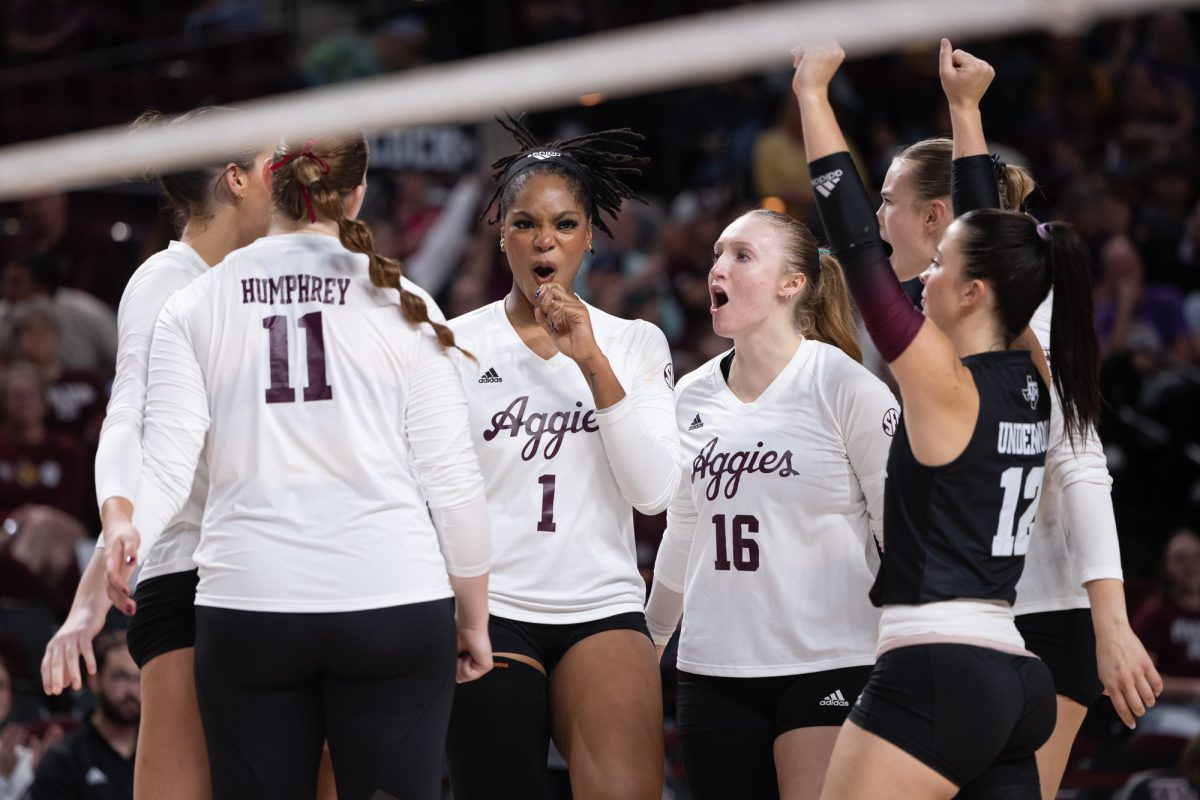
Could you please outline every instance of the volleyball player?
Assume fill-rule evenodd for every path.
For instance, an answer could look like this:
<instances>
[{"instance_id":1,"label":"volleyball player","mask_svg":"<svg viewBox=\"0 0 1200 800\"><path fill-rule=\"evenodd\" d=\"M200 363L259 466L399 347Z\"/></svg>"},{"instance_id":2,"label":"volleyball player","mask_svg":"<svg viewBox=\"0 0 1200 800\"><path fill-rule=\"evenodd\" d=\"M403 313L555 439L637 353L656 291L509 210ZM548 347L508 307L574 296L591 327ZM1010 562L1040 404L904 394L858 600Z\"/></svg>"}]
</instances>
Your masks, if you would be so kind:
<instances>
[{"instance_id":1,"label":"volleyball player","mask_svg":"<svg viewBox=\"0 0 1200 800\"><path fill-rule=\"evenodd\" d=\"M845 55L835 44L799 49L793 85L802 114L804 135L822 221L876 347L893 368L905 409L889 456L885 500L886 545L871 599L883 608L876 666L836 744L822 796L842 799L887 797L897 784L911 797L1036 797L1039 789L1035 753L1053 731L1055 707L1053 681L1044 664L1024 648L1011 608L1037 506L1050 418L1048 379L1040 349L1023 344L1030 317L1054 284L1052 354L1067 433L1075 441L1098 415L1097 347L1091 327L1090 296L1083 245L1071 231L1058 224L1040 225L1021 213L975 210L950 225L922 278L925 320L903 293L888 260L877 223L828 100L828 84Z\"/></svg>"},{"instance_id":2,"label":"volleyball player","mask_svg":"<svg viewBox=\"0 0 1200 800\"><path fill-rule=\"evenodd\" d=\"M401 287L399 263L375 254L370 230L355 219L365 191L367 141L360 135L285 148L269 166L273 214L268 236L228 256L220 268L198 278L167 301L156 326L150 356L142 475L133 519L119 518L107 529L109 588L120 595L135 557L143 559L185 500L203 448L209 487L198 549L195 672L215 798L294 798L314 795L322 742L328 737L340 799L439 796L441 755L455 675L454 595L458 602L458 680L471 680L491 668L485 603L489 546L483 485L467 434L467 408L447 349L455 346L450 330L427 319L424 302Z\"/></svg>"},{"instance_id":3,"label":"volleyball player","mask_svg":"<svg viewBox=\"0 0 1200 800\"><path fill-rule=\"evenodd\" d=\"M1121 719L1130 727L1160 692L1163 684L1147 652L1129 625L1123 589L1119 544L1110 494L1111 483L1098 433L1089 424L1078 443L1065 436L1062 409L1053 394L1046 469L1023 574L1017 585L1016 623L1027 647L1045 662L1055 682L1057 711L1056 731L1037 754L1042 798L1054 800L1074 740L1089 707L1103 693L1108 695ZM939 152L941 169L953 157L953 180L943 187L957 215L979 208L1017 208L1032 188L1032 179L1009 168L995 169L1002 186L995 181L993 161L988 155L978 104L995 74L990 65L961 50L956 50L943 38L940 49L940 74L949 105L954 133L953 153ZM1035 312L1030 324L1042 350L1050 351L1052 297L1047 297ZM1153 691L1144 700L1138 684Z\"/></svg>"},{"instance_id":4,"label":"volleyball player","mask_svg":"<svg viewBox=\"0 0 1200 800\"><path fill-rule=\"evenodd\" d=\"M521 150L494 163L500 240L514 278L507 297L450 322L461 344L478 357L478 366L459 360L471 411L471 432L484 475L493 534L490 629L496 668L479 681L457 688L448 744L451 786L458 799L542 796L550 735L566 759L575 796L627 800L660 797L664 772L660 675L644 618L644 585L636 566L632 509L654 514L668 506L679 478L679 445L674 422L671 357L664 335L649 322L622 320L581 302L571 290L595 229L609 232L600 212L616 215L622 199L635 197L626 182L646 160L636 155L639 136L627 130L607 131L541 145L519 120L505 123Z\"/></svg>"},{"instance_id":5,"label":"volleyball player","mask_svg":"<svg viewBox=\"0 0 1200 800\"><path fill-rule=\"evenodd\" d=\"M143 415L150 344L156 320L165 300L237 249L265 234L270 214L270 195L261 174L272 150L247 151L188 171L162 175L161 184L182 226L180 239L147 260L135 273L124 290L119 308L116 374L96 456L97 496L105 528L128 509L128 498L135 498L141 472ZM208 800L211 796L206 751L196 698L193 671L195 628L193 606L197 576L192 554L198 539L206 488L204 470L200 470L189 499L145 561L135 594L140 613L129 621L128 649L141 670L142 703L133 795L138 798L159 798L169 785L171 796L180 800ZM80 656L91 674L97 669L91 643L103 627L110 602L105 592L103 540L86 568L67 619L49 643L42 664L43 686L50 695L82 687ZM182 121L229 110L206 106L181 116ZM156 123L159 115L148 111L134 127Z\"/></svg>"},{"instance_id":6,"label":"volleyball player","mask_svg":"<svg viewBox=\"0 0 1200 800\"><path fill-rule=\"evenodd\" d=\"M676 389L676 410L684 467L680 488L670 507L646 618L657 645L664 647L684 614L678 661L677 717L689 787L695 798L818 798L839 728L870 675L879 616L867 598L882 532L883 490L888 449L900 413L889 389L863 366L846 285L836 259L819 253L813 232L793 218L769 211L752 211L735 220L716 241L709 279L714 332L733 341L734 347L685 377Z\"/></svg>"}]
</instances>

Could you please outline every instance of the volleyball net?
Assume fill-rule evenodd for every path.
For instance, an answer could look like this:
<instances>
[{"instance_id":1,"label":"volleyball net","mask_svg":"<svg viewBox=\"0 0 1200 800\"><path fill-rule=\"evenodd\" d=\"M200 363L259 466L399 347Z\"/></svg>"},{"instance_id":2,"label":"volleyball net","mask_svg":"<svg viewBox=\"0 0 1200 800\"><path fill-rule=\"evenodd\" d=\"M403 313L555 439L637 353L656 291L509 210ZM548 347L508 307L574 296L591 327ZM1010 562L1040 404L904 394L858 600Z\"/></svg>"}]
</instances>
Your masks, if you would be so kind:
<instances>
[{"instance_id":1,"label":"volleyball net","mask_svg":"<svg viewBox=\"0 0 1200 800\"><path fill-rule=\"evenodd\" d=\"M836 38L852 59L934 42L945 35L955 42L1033 30L1076 33L1107 17L1141 14L1168 7L1200 6L1200 0L830 0L761 5L697 15L524 49L424 67L379 77L294 92L237 104L243 114L206 116L181 124L129 131L126 127L112 127L0 148L0 200L141 178L144 174L197 165L289 135L321 137L354 128L369 132L422 125L479 122L504 110L533 111L573 104L586 95L613 98L725 80L790 64L790 50L801 41Z\"/></svg>"}]
</instances>

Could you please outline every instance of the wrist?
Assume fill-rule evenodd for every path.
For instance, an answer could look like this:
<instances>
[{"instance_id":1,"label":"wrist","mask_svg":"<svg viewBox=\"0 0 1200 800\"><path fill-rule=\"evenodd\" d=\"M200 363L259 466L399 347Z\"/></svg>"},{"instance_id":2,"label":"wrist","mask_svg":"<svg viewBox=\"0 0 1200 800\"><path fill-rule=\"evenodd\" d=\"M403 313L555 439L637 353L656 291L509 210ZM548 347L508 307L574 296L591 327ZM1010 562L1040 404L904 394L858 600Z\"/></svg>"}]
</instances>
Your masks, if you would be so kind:
<instances>
[{"instance_id":1,"label":"wrist","mask_svg":"<svg viewBox=\"0 0 1200 800\"><path fill-rule=\"evenodd\" d=\"M969 100L963 100L953 100L949 102L949 110L953 115L974 116L981 116L978 100L973 99Z\"/></svg>"},{"instance_id":2,"label":"wrist","mask_svg":"<svg viewBox=\"0 0 1200 800\"><path fill-rule=\"evenodd\" d=\"M597 372L608 367L608 359L598 348L594 350L580 355L575 358L577 364L586 376L587 374Z\"/></svg>"},{"instance_id":3,"label":"wrist","mask_svg":"<svg viewBox=\"0 0 1200 800\"><path fill-rule=\"evenodd\" d=\"M828 97L828 84L823 86L805 87L793 90L798 101L802 104L809 102L826 102Z\"/></svg>"}]
</instances>

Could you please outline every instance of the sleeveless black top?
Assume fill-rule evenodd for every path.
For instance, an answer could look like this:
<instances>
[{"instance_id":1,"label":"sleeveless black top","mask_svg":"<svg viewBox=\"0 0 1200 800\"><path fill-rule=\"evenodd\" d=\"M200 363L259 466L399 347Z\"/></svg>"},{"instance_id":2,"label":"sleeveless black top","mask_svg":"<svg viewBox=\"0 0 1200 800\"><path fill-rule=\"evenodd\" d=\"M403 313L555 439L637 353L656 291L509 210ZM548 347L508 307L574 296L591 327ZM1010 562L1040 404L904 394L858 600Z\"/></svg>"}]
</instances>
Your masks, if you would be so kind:
<instances>
[{"instance_id":1,"label":"sleeveless black top","mask_svg":"<svg viewBox=\"0 0 1200 800\"><path fill-rule=\"evenodd\" d=\"M965 450L951 463L934 468L920 464L912 453L903 418L890 450L885 491L884 554L870 597L874 605L917 604L963 598L1014 602L1039 498L1050 422L1050 396L1027 351L1005 351L968 356L961 361L972 373L981 400L975 429Z\"/></svg>"}]
</instances>

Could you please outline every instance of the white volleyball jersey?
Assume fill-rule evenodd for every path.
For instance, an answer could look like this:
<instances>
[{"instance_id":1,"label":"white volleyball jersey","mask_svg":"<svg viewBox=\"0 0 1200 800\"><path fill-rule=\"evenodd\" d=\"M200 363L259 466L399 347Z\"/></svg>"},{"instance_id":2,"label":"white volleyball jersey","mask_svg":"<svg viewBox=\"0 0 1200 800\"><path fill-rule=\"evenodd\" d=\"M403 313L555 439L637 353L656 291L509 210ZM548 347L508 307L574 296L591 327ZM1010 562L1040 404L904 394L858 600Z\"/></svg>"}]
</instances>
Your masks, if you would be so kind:
<instances>
[{"instance_id":1,"label":"white volleyball jersey","mask_svg":"<svg viewBox=\"0 0 1200 800\"><path fill-rule=\"evenodd\" d=\"M1087 537L1105 537L1115 540L1116 534L1110 506L1105 519L1103 509L1094 509L1098 517L1087 531L1070 531L1063 506L1063 487L1076 480L1088 480L1111 484L1106 468L1106 461L1099 437L1092 428L1085 441L1077 441L1073 447L1065 434L1063 413L1057 393L1051 389L1051 417L1046 466L1038 509L1021 578L1016 587L1017 597L1013 612L1018 615L1090 607L1083 581L1099 578L1121 578L1118 547L1113 541L1108 548L1117 553L1115 566L1110 563L1100 570L1085 568L1081 562L1080 547L1090 546ZM1051 293L1036 310L1030 324L1049 362L1050 325L1053 295Z\"/></svg>"},{"instance_id":2,"label":"white volleyball jersey","mask_svg":"<svg viewBox=\"0 0 1200 800\"><path fill-rule=\"evenodd\" d=\"M150 257L131 277L122 295L118 311L117 368L97 450L95 474L98 504L101 508L109 497L123 497L136 504L142 464L142 441L149 355L155 324L163 306L174 293L208 271L209 266L188 244L172 240L166 249ZM136 575L139 580L196 569L193 554L199 541L201 520L208 487L206 461L201 457L191 491L182 509L170 520ZM403 286L425 299L431 319L445 321L441 311L429 295L405 279Z\"/></svg>"},{"instance_id":3,"label":"white volleyball jersey","mask_svg":"<svg viewBox=\"0 0 1200 800\"><path fill-rule=\"evenodd\" d=\"M606 452L592 393L578 365L560 352L546 361L531 351L522 341L505 314L502 300L450 321L460 345L474 354L478 362L456 357L471 409L471 432L486 484L492 534L492 569L489 580L490 608L494 615L530 622L567 624L644 610L645 588L637 567L631 499L622 490L614 471L640 454ZM640 416L651 439L639 443L651 461L669 453L670 473L651 476L663 484L661 504L642 511L660 512L668 503L678 477L678 442L674 428L671 359L664 335L649 322L624 320L587 305L595 338L628 395L620 404Z\"/></svg>"},{"instance_id":4,"label":"white volleyball jersey","mask_svg":"<svg viewBox=\"0 0 1200 800\"><path fill-rule=\"evenodd\" d=\"M202 445L206 447L209 487L195 560L200 570L197 605L271 612L326 612L359 610L427 601L451 596L446 568L428 509L453 509L482 499L483 483L470 445L466 404L451 360L426 325L415 327L402 318L395 290L380 290L369 284L366 256L348 251L332 236L299 233L266 237L234 253L173 297L160 314L150 359L143 470L134 523L148 541L181 499L181 486L190 480Z\"/></svg>"},{"instance_id":5,"label":"white volleyball jersey","mask_svg":"<svg viewBox=\"0 0 1200 800\"><path fill-rule=\"evenodd\" d=\"M98 505L102 506L109 497L123 497L136 504L142 464L142 441L149 355L156 321L163 306L172 295L208 271L209 266L189 245L173 240L167 248L147 259L129 280L119 304L116 372L97 450L95 474ZM141 567L138 580L194 569L193 553L197 545L207 486L205 470L202 459L184 507L171 519Z\"/></svg>"},{"instance_id":6,"label":"white volleyball jersey","mask_svg":"<svg viewBox=\"0 0 1200 800\"><path fill-rule=\"evenodd\" d=\"M676 397L684 476L668 514L668 537L692 537L683 590L684 607L678 666L701 675L756 677L807 673L873 663L879 613L867 597L878 562L877 541L882 532L883 494L888 453L899 418L898 402L880 380L834 346L806 339L783 371L755 401L744 404L729 388L720 366L727 353L712 360L681 380Z\"/></svg>"}]
</instances>

